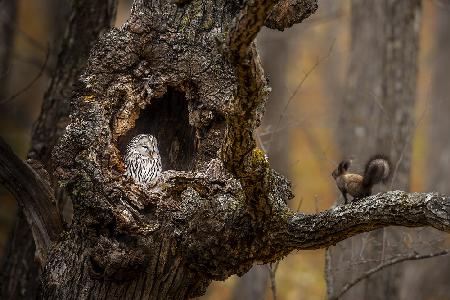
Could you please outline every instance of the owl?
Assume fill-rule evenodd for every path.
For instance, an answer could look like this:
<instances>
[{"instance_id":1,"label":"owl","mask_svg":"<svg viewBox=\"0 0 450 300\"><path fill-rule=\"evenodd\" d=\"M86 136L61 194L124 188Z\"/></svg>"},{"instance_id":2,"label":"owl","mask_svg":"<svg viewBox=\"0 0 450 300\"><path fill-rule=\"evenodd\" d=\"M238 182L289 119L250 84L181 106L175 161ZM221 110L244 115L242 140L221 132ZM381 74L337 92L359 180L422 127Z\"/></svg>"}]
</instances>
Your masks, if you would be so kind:
<instances>
[{"instance_id":1,"label":"owl","mask_svg":"<svg viewBox=\"0 0 450 300\"><path fill-rule=\"evenodd\" d=\"M136 183L145 184L155 184L162 172L161 158L159 152L156 138L148 134L141 134L134 137L127 146L125 158L126 171L125 175L132 178Z\"/></svg>"}]
</instances>

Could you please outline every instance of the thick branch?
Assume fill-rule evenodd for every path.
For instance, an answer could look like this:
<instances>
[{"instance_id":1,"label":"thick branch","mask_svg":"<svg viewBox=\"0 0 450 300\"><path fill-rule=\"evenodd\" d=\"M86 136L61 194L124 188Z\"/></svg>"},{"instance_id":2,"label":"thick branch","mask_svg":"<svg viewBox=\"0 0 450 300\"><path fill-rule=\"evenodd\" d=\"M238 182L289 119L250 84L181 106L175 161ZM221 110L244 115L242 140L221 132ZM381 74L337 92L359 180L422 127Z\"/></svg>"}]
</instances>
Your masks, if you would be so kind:
<instances>
[{"instance_id":1,"label":"thick branch","mask_svg":"<svg viewBox=\"0 0 450 300\"><path fill-rule=\"evenodd\" d=\"M278 2L273 8L270 12L264 23L265 26L272 29L276 29L282 31L286 28L293 26L295 24L300 23L316 11L318 7L317 0L284 0Z\"/></svg>"},{"instance_id":2,"label":"thick branch","mask_svg":"<svg viewBox=\"0 0 450 300\"><path fill-rule=\"evenodd\" d=\"M249 199L261 199L260 195L265 193L267 186L267 178L269 167L263 153L255 149L254 130L258 126L262 116L263 107L270 89L265 78L254 43L257 34L265 23L268 27L284 28L304 19L317 9L317 3L313 1L273 1L254 0L247 2L234 21L229 32L229 38L227 44L231 60L236 63L237 89L237 99L232 112L228 117L227 141L225 145L223 157L226 167L240 178L245 178L243 184Z\"/></svg>"},{"instance_id":3,"label":"thick branch","mask_svg":"<svg viewBox=\"0 0 450 300\"><path fill-rule=\"evenodd\" d=\"M251 43L253 42L264 23L273 6L279 1L276 0L248 0L238 15L234 20L231 28L229 32L228 46L232 59L236 59L237 62L247 57Z\"/></svg>"},{"instance_id":4,"label":"thick branch","mask_svg":"<svg viewBox=\"0 0 450 300\"><path fill-rule=\"evenodd\" d=\"M291 249L312 249L325 248L354 235L390 225L412 227L431 226L442 231L450 232L450 197L432 193L408 193L400 191L391 191L393 192L382 193L366 198L359 202L339 206L318 214L308 215L297 213L290 218L286 230L280 234L279 238L284 240L284 245Z\"/></svg>"},{"instance_id":5,"label":"thick branch","mask_svg":"<svg viewBox=\"0 0 450 300\"><path fill-rule=\"evenodd\" d=\"M234 20L229 32L228 47L231 60L236 65L235 72L237 79L237 87L236 100L227 118L227 132L226 141L223 148L222 157L226 167L240 180L246 195L249 211L258 218L262 218L270 213L268 194L270 183L273 179L270 167L263 151L256 148L254 133L255 129L259 126L270 89L263 71L254 40L275 4L274 17L287 17L286 8L291 12L301 10L301 7L292 8L293 3L274 1L246 1L245 6ZM313 10L308 7L301 5L305 11ZM304 19L310 14L305 13Z\"/></svg>"},{"instance_id":6,"label":"thick branch","mask_svg":"<svg viewBox=\"0 0 450 300\"><path fill-rule=\"evenodd\" d=\"M15 155L9 146L0 137L0 182L14 195L24 214L31 229L36 246L36 253L41 262L45 260L47 250L50 243L55 240L63 230L63 226L56 207L53 192L49 186L49 183L45 181L28 165Z\"/></svg>"},{"instance_id":7,"label":"thick branch","mask_svg":"<svg viewBox=\"0 0 450 300\"><path fill-rule=\"evenodd\" d=\"M237 79L237 88L236 99L231 111L227 117L227 124L226 141L223 148L222 157L226 167L241 180L251 212L261 216L269 212L266 203L266 197L270 175L270 168L263 152L257 149L253 133L261 121L264 105L269 93L269 89L254 42L257 34L261 29L268 14L277 1L269 1L255 0L248 1L235 19L229 32L228 48L231 60L236 65L235 72Z\"/></svg>"}]
</instances>

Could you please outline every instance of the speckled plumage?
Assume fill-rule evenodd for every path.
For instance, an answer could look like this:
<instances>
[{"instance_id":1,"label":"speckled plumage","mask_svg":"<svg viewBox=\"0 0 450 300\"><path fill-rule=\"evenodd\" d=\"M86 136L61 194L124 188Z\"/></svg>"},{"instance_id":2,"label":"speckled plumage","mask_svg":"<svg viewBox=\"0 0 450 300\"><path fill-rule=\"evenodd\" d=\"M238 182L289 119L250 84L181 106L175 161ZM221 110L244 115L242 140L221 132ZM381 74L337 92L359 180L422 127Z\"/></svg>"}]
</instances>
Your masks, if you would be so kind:
<instances>
[{"instance_id":1,"label":"speckled plumage","mask_svg":"<svg viewBox=\"0 0 450 300\"><path fill-rule=\"evenodd\" d=\"M131 177L136 183L145 184L155 184L162 172L161 158L159 152L156 138L148 134L141 134L134 137L127 146L125 158L126 172L126 176Z\"/></svg>"}]
</instances>

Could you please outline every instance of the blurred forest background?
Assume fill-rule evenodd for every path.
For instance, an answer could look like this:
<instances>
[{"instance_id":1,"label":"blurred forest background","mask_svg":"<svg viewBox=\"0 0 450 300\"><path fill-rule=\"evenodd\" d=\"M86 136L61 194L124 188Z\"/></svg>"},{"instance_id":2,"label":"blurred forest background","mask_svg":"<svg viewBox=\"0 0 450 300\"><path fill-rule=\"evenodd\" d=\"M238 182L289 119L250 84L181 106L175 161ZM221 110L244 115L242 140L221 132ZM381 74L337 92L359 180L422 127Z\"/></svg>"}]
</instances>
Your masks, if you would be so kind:
<instances>
[{"instance_id":1,"label":"blurred forest background","mask_svg":"<svg viewBox=\"0 0 450 300\"><path fill-rule=\"evenodd\" d=\"M296 197L289 205L293 208L306 212L318 212L332 207L339 195L330 173L342 157L352 153L342 153L336 139L336 130L343 104L347 72L349 66L351 1L320 0L318 12L302 23L282 32L265 29L258 37L258 45L264 66L272 88L272 92L263 124L259 129L260 144L267 151L273 167L292 181ZM49 84L49 79L54 69L59 43L70 15L70 5L68 0L17 0L16 16L8 12L0 0L0 26L12 32L13 49L9 56L9 64L0 73L0 134L21 157L25 159L30 143L30 135L33 124L39 113L43 96ZM430 149L433 113L435 80L439 79L450 95L450 67L433 78L436 68L444 61L450 61L450 1L422 1L422 19L420 35L414 129L410 184L410 191L424 191L431 190L427 177L433 156ZM287 257L281 261L275 274L277 299L324 299L326 294L325 267L325 251L300 251ZM7 191L0 187L0 258L3 253L16 213L16 203ZM223 282L214 282L203 299L238 299L239 278L234 276ZM261 282L266 299L272 299L271 283L268 266L262 266L250 280L254 288ZM119 5L116 26L122 25L128 16L130 1L121 0ZM441 176L449 177L450 166L448 158L446 164L440 164ZM448 125L441 132L440 139L450 139L450 129ZM448 192L448 187L433 187L435 191ZM438 32L442 22L447 26L443 34ZM360 167L365 162L356 160L356 165ZM367 68L371 68L371 61L366 61ZM421 260L410 264L423 264Z\"/></svg>"}]
</instances>

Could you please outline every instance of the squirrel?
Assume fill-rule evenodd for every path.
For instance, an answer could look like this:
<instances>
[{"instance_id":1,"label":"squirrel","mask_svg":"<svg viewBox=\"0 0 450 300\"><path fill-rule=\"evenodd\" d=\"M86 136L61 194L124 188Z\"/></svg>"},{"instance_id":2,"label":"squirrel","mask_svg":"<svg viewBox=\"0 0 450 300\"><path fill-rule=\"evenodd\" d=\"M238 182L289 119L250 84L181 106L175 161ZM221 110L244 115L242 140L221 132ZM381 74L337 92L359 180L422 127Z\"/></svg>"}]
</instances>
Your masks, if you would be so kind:
<instances>
[{"instance_id":1,"label":"squirrel","mask_svg":"<svg viewBox=\"0 0 450 300\"><path fill-rule=\"evenodd\" d=\"M337 186L343 195L345 204L349 203L347 196L349 193L353 198L352 202L371 195L373 186L381 182L385 184L389 181L392 171L392 167L390 159L386 156L382 154L378 154L371 157L366 164L363 177L362 175L347 172L351 164L351 159L346 159L340 162L338 166L332 173L332 175L336 182Z\"/></svg>"}]
</instances>

